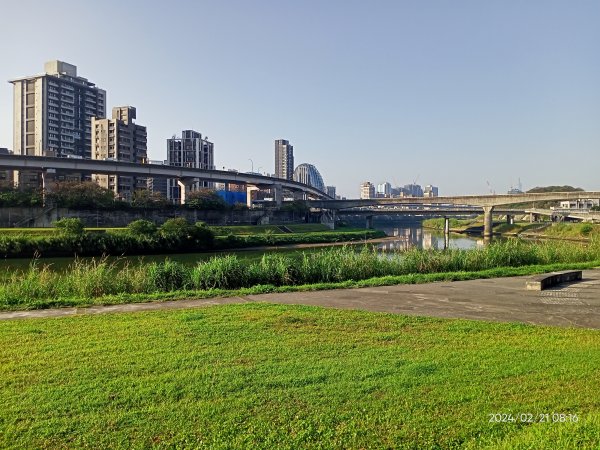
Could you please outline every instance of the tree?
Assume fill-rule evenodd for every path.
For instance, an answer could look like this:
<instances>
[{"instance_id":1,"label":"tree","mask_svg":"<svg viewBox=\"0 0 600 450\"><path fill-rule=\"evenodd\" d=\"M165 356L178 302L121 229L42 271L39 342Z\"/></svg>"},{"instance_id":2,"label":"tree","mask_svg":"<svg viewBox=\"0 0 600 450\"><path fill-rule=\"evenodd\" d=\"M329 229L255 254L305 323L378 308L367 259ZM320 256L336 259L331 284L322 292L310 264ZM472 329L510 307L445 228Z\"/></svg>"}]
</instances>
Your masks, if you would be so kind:
<instances>
[{"instance_id":1,"label":"tree","mask_svg":"<svg viewBox=\"0 0 600 450\"><path fill-rule=\"evenodd\" d=\"M186 206L193 209L212 210L222 210L227 208L227 204L222 197L217 194L214 190L204 188L190 192L186 197Z\"/></svg>"},{"instance_id":2,"label":"tree","mask_svg":"<svg viewBox=\"0 0 600 450\"><path fill-rule=\"evenodd\" d=\"M529 193L537 193L558 192L569 192L584 191L584 189L574 187L567 185L562 186L554 185L553 186L537 187L531 189L526 192Z\"/></svg>"},{"instance_id":3,"label":"tree","mask_svg":"<svg viewBox=\"0 0 600 450\"><path fill-rule=\"evenodd\" d=\"M47 195L47 199L53 202L57 206L78 209L92 208L109 209L114 209L116 205L114 194L113 192L98 185L97 183L89 181L64 181L54 183Z\"/></svg>"},{"instance_id":4,"label":"tree","mask_svg":"<svg viewBox=\"0 0 600 450\"><path fill-rule=\"evenodd\" d=\"M295 200L291 202L285 202L282 207L281 209L284 211L288 211L300 213L304 213L308 212L310 208L308 206L305 201L301 200Z\"/></svg>"},{"instance_id":5,"label":"tree","mask_svg":"<svg viewBox=\"0 0 600 450\"><path fill-rule=\"evenodd\" d=\"M169 200L165 196L158 192L152 192L145 189L141 189L134 192L132 198L132 206L139 208L157 209L164 208L170 205Z\"/></svg>"},{"instance_id":6,"label":"tree","mask_svg":"<svg viewBox=\"0 0 600 450\"><path fill-rule=\"evenodd\" d=\"M31 189L23 190L11 186L0 189L0 207L22 206L26 207L37 206L41 206L43 202L42 198L43 198L41 190L37 189Z\"/></svg>"}]
</instances>

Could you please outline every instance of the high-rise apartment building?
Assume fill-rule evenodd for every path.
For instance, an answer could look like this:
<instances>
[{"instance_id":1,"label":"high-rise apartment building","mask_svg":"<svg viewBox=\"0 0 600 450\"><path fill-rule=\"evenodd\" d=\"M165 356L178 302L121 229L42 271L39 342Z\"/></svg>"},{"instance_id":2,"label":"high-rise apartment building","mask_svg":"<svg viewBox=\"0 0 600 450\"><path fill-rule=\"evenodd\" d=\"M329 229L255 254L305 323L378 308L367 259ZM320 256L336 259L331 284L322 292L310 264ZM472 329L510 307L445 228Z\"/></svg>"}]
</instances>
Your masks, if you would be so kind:
<instances>
[{"instance_id":1,"label":"high-rise apartment building","mask_svg":"<svg viewBox=\"0 0 600 450\"><path fill-rule=\"evenodd\" d=\"M336 198L336 186L326 186L326 194L330 197L334 199Z\"/></svg>"},{"instance_id":2,"label":"high-rise apartment building","mask_svg":"<svg viewBox=\"0 0 600 450\"><path fill-rule=\"evenodd\" d=\"M173 136L171 139L167 139L167 164L173 166L205 169L214 170L214 144L206 139L202 137L201 133L191 130L183 130L181 138ZM167 197L175 203L179 202L181 198L180 188L176 179L169 179L167 186ZM195 190L203 187L208 188L213 188L213 183L209 182L196 180L192 185L190 189Z\"/></svg>"},{"instance_id":3,"label":"high-rise apartment building","mask_svg":"<svg viewBox=\"0 0 600 450\"><path fill-rule=\"evenodd\" d=\"M360 198L363 199L370 199L375 197L375 185L374 185L370 182L367 181L360 184Z\"/></svg>"},{"instance_id":4,"label":"high-rise apartment building","mask_svg":"<svg viewBox=\"0 0 600 450\"><path fill-rule=\"evenodd\" d=\"M293 180L294 168L293 146L289 144L289 141L281 139L279 140L275 140L275 177L289 180Z\"/></svg>"},{"instance_id":5,"label":"high-rise apartment building","mask_svg":"<svg viewBox=\"0 0 600 450\"><path fill-rule=\"evenodd\" d=\"M130 105L112 108L112 119L96 118L91 118L92 142L92 149L91 153L92 159L120 161L138 163L147 163L147 134L146 127L134 123L136 116L136 109ZM138 190L147 189L147 178L143 177L96 174L91 178L100 185L114 192L116 197L125 200L131 200L134 191Z\"/></svg>"},{"instance_id":6,"label":"high-rise apartment building","mask_svg":"<svg viewBox=\"0 0 600 450\"><path fill-rule=\"evenodd\" d=\"M84 78L77 75L77 67L61 61L50 61L45 64L45 73L12 80L14 95L13 149L14 154L43 156L49 151L59 155L76 155L91 158L91 117L105 118L106 114L106 92Z\"/></svg>"},{"instance_id":7,"label":"high-rise apartment building","mask_svg":"<svg viewBox=\"0 0 600 450\"><path fill-rule=\"evenodd\" d=\"M72 155L83 158L91 158L91 117L105 118L106 112L106 92L84 78L77 75L77 66L56 60L45 63L45 74L29 76L12 80L14 96L13 105L13 150L15 154L41 156L47 155L65 156ZM20 177L19 184L27 186L38 186L37 173L23 172ZM69 178L68 174L62 177Z\"/></svg>"}]
</instances>

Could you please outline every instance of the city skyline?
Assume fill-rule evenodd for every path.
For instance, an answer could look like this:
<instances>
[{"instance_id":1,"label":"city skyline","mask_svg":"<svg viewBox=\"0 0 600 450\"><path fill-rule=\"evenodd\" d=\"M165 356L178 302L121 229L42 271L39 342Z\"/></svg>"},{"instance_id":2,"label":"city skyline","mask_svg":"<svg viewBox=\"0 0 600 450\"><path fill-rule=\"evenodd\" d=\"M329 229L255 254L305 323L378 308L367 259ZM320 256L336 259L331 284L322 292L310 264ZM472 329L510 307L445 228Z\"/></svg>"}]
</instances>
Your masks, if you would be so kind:
<instances>
[{"instance_id":1,"label":"city skyline","mask_svg":"<svg viewBox=\"0 0 600 450\"><path fill-rule=\"evenodd\" d=\"M579 1L575 7L554 2L531 2L526 5L463 2L457 4L399 5L389 1L370 6L349 2L307 6L259 2L248 5L238 2L223 5L174 2L190 13L180 18L186 23L200 13L207 19L202 40L189 31L179 37L153 36L172 6L121 4L119 17L85 4L63 0L49 6L38 0L27 6L12 3L4 7L5 17L16 17L35 7L30 33L2 48L0 101L0 147L12 148L12 90L7 80L40 72L40 63L56 58L77 65L83 75L107 91L107 109L120 105L136 105L148 129L148 152L150 159L164 159L164 141L182 129L201 129L219 146L214 166L250 171L249 157L255 166L273 173L272 142L283 136L302 151L298 162L311 161L342 196L356 197L359 184L366 179L402 185L420 176L421 183L441 186L447 195L489 192L488 181L496 192L507 191L520 177L526 190L537 185L566 184L596 190L598 165L593 158L600 147L600 100L598 52L600 33L595 24L600 16L600 4ZM110 51L120 38L108 35L91 43L69 38L86 30L82 18L90 15L100 22L106 14L120 26L128 26L136 42L136 59ZM298 33L274 34L266 24L281 20ZM5 35L21 36L18 19L6 23ZM43 39L44 23L51 18L55 23L52 39ZM197 55L174 69L174 61L191 52ZM283 61L287 70L272 70ZM139 13L141 21L130 22Z\"/></svg>"}]
</instances>

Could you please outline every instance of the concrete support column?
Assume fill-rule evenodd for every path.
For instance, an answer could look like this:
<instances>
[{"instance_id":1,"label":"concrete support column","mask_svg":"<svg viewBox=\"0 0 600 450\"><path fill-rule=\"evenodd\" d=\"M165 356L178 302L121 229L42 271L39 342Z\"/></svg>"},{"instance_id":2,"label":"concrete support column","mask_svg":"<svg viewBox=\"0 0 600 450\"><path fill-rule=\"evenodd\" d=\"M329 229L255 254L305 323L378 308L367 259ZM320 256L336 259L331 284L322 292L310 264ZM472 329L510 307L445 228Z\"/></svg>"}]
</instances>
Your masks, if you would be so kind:
<instances>
[{"instance_id":1,"label":"concrete support column","mask_svg":"<svg viewBox=\"0 0 600 450\"><path fill-rule=\"evenodd\" d=\"M444 217L444 233L445 235L449 235L450 229L449 223L449 219L448 217Z\"/></svg>"},{"instance_id":2,"label":"concrete support column","mask_svg":"<svg viewBox=\"0 0 600 450\"><path fill-rule=\"evenodd\" d=\"M247 207L250 208L252 207L252 193L255 191L259 190L259 188L253 185L246 185L247 203Z\"/></svg>"},{"instance_id":3,"label":"concrete support column","mask_svg":"<svg viewBox=\"0 0 600 450\"><path fill-rule=\"evenodd\" d=\"M484 238L491 238L493 234L493 219L492 215L494 207L492 206L485 206L484 208L483 206L484 214L484 230L483 234Z\"/></svg>"},{"instance_id":4,"label":"concrete support column","mask_svg":"<svg viewBox=\"0 0 600 450\"><path fill-rule=\"evenodd\" d=\"M55 178L56 170L54 169L43 169L41 173L42 195L42 205L43 207L47 206L47 201L46 197L47 193L51 192L52 186L52 182Z\"/></svg>"},{"instance_id":5,"label":"concrete support column","mask_svg":"<svg viewBox=\"0 0 600 450\"><path fill-rule=\"evenodd\" d=\"M278 184L279 185L273 185L273 196L277 207L281 207L283 199L283 190L282 185Z\"/></svg>"},{"instance_id":6,"label":"concrete support column","mask_svg":"<svg viewBox=\"0 0 600 450\"><path fill-rule=\"evenodd\" d=\"M366 229L372 229L373 227L373 216L366 216Z\"/></svg>"},{"instance_id":7,"label":"concrete support column","mask_svg":"<svg viewBox=\"0 0 600 450\"><path fill-rule=\"evenodd\" d=\"M509 214L507 214L506 219L506 223L510 225L513 225L514 223L514 216Z\"/></svg>"},{"instance_id":8,"label":"concrete support column","mask_svg":"<svg viewBox=\"0 0 600 450\"><path fill-rule=\"evenodd\" d=\"M194 184L194 180L192 179L182 178L178 178L177 181L178 185L180 189L180 204L183 205L187 202L186 201L187 196L191 191Z\"/></svg>"}]
</instances>

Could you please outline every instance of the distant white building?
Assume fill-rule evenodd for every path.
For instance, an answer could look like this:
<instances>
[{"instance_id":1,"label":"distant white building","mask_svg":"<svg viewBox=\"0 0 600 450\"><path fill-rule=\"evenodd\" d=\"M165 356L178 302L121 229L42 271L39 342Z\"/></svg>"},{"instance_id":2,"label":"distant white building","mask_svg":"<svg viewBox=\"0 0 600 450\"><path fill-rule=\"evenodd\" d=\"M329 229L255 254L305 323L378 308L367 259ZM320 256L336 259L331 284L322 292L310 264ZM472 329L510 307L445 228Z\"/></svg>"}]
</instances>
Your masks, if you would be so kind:
<instances>
[{"instance_id":1,"label":"distant white building","mask_svg":"<svg viewBox=\"0 0 600 450\"><path fill-rule=\"evenodd\" d=\"M426 197L438 197L438 193L439 193L438 187L433 186L431 185L427 185L424 190L423 192L423 196Z\"/></svg>"},{"instance_id":2,"label":"distant white building","mask_svg":"<svg viewBox=\"0 0 600 450\"><path fill-rule=\"evenodd\" d=\"M370 182L367 181L360 184L360 198L363 199L370 199L375 197L375 186Z\"/></svg>"},{"instance_id":3,"label":"distant white building","mask_svg":"<svg viewBox=\"0 0 600 450\"><path fill-rule=\"evenodd\" d=\"M575 209L579 210L584 209L591 209L592 207L596 207L600 206L600 199L575 199L577 200L560 201L560 209Z\"/></svg>"}]
</instances>

